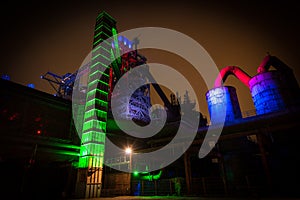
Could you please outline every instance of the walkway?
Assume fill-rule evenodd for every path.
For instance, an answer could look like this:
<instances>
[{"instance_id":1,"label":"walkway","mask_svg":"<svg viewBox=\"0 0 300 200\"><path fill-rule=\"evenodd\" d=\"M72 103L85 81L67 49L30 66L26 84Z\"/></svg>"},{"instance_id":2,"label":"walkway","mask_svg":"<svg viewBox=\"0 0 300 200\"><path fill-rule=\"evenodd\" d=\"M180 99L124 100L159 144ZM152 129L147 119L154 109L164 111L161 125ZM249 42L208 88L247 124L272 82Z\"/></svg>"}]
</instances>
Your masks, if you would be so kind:
<instances>
[{"instance_id":1,"label":"walkway","mask_svg":"<svg viewBox=\"0 0 300 200\"><path fill-rule=\"evenodd\" d=\"M166 196L123 196L119 196L117 197L104 197L88 199L89 200L300 200L300 198L259 198L251 197L247 198L243 197L186 197ZM76 199L79 200L84 200L82 199Z\"/></svg>"}]
</instances>

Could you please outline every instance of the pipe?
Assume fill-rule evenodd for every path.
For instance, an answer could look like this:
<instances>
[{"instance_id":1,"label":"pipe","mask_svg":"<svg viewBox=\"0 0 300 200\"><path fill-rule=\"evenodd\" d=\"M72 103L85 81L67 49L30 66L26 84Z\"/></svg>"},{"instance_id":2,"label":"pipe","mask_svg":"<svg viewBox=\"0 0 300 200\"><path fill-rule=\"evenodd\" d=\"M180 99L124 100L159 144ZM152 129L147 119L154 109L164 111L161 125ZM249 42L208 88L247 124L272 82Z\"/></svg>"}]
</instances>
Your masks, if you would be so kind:
<instances>
[{"instance_id":1,"label":"pipe","mask_svg":"<svg viewBox=\"0 0 300 200\"><path fill-rule=\"evenodd\" d=\"M263 60L257 69L257 72L258 74L266 72L269 70L270 66L273 66L275 69L283 71L289 71L291 70L288 66L275 56L267 55Z\"/></svg>"},{"instance_id":2,"label":"pipe","mask_svg":"<svg viewBox=\"0 0 300 200\"><path fill-rule=\"evenodd\" d=\"M234 75L236 77L244 84L248 87L249 87L249 83L248 83L251 78L248 74L238 67L236 66L226 66L228 67L224 67L220 72L216 80L215 81L214 87L221 87L225 81L227 79L228 75Z\"/></svg>"},{"instance_id":3,"label":"pipe","mask_svg":"<svg viewBox=\"0 0 300 200\"><path fill-rule=\"evenodd\" d=\"M160 170L157 174L153 175L152 175L149 173L148 173L145 175L140 175L140 179L143 180L151 181L156 180L157 180L161 177L162 173L162 170Z\"/></svg>"}]
</instances>

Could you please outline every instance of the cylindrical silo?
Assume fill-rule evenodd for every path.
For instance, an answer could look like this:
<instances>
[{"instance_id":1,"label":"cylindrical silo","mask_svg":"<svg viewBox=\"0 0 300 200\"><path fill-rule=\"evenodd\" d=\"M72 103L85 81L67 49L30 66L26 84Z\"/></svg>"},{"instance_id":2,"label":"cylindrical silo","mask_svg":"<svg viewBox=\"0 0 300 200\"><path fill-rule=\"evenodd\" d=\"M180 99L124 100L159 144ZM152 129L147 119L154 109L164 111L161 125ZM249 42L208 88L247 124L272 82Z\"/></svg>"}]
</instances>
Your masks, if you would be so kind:
<instances>
[{"instance_id":1,"label":"cylindrical silo","mask_svg":"<svg viewBox=\"0 0 300 200\"><path fill-rule=\"evenodd\" d=\"M300 93L298 84L291 70L287 71L271 70L273 71L269 71L262 73L258 74L252 78L249 82L249 86L256 111L257 115L270 113L284 110L290 107L299 106L299 97Z\"/></svg>"},{"instance_id":2,"label":"cylindrical silo","mask_svg":"<svg viewBox=\"0 0 300 200\"><path fill-rule=\"evenodd\" d=\"M229 122L233 121L236 119L242 118L242 116L235 88L231 86L223 86L215 88L214 88L210 90L206 93L206 98L208 106L208 108L212 124L213 123L223 123L224 121Z\"/></svg>"}]
</instances>

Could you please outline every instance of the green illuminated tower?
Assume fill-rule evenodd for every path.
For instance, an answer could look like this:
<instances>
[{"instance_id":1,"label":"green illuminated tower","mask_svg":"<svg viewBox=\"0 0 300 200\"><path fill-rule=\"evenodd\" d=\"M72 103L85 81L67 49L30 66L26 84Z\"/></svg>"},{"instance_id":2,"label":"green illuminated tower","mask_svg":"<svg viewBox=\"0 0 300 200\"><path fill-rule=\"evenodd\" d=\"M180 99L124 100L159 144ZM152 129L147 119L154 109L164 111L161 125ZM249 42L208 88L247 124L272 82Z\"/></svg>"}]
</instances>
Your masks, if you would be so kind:
<instances>
[{"instance_id":1,"label":"green illuminated tower","mask_svg":"<svg viewBox=\"0 0 300 200\"><path fill-rule=\"evenodd\" d=\"M100 196L102 183L102 172L104 156L106 132L107 115L108 109L109 75L109 65L111 57L111 44L109 43L103 42L114 34L116 34L116 21L109 15L105 12L101 12L98 16L96 20L91 64L90 65L90 71L88 79L88 84L82 134L82 141L80 153L79 166L76 189L77 196L81 198L94 198Z\"/></svg>"}]
</instances>

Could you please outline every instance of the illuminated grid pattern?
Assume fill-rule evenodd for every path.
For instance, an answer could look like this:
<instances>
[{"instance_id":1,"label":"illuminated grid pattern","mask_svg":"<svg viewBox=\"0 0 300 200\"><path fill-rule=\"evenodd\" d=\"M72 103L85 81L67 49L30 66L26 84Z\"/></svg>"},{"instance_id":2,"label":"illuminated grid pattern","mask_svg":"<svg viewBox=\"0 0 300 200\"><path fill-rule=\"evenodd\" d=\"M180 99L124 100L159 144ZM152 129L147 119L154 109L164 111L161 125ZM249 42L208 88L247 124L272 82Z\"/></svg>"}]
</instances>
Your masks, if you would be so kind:
<instances>
[{"instance_id":1,"label":"illuminated grid pattern","mask_svg":"<svg viewBox=\"0 0 300 200\"><path fill-rule=\"evenodd\" d=\"M88 79L88 85L82 133L82 142L79 161L79 168L87 169L87 178L85 194L86 197L96 197L100 196L100 191L102 180L102 171L105 147L106 129L108 106L109 79L110 79L109 73L111 54L111 44L105 42L105 40L112 36L113 32L115 29L116 21L105 12L101 12L98 16L96 20L91 64L90 69L90 73Z\"/></svg>"}]
</instances>

